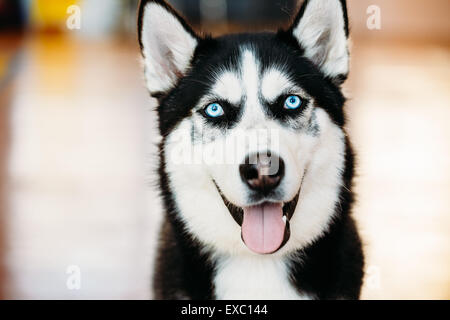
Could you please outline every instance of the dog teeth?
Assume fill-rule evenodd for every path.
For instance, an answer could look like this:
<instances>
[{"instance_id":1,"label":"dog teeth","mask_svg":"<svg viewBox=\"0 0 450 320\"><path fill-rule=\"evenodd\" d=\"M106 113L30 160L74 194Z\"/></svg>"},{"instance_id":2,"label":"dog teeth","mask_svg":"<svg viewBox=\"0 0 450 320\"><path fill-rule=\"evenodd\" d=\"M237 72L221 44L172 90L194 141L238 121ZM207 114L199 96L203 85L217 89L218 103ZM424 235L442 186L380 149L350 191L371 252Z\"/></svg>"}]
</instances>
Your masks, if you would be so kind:
<instances>
[{"instance_id":1,"label":"dog teeth","mask_svg":"<svg viewBox=\"0 0 450 320\"><path fill-rule=\"evenodd\" d=\"M286 223L287 222L287 218L284 214L282 217L283 222Z\"/></svg>"}]
</instances>

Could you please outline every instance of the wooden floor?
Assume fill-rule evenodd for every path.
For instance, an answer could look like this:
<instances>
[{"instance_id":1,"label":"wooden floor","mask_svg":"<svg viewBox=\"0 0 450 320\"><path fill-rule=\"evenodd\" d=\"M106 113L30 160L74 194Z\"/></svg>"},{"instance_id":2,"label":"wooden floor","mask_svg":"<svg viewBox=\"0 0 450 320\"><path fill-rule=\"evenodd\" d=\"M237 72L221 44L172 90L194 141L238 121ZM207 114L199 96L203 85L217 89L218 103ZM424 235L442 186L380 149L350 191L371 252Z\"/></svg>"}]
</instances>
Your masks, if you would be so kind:
<instances>
[{"instance_id":1,"label":"wooden floor","mask_svg":"<svg viewBox=\"0 0 450 320\"><path fill-rule=\"evenodd\" d=\"M117 40L91 42L57 35L29 36L12 46L16 60L8 84L0 88L0 174L3 196L0 208L0 244L2 268L0 274L0 286L5 298L89 298L137 299L149 297L151 263L159 217L159 201L150 187L152 167L156 163L151 155L156 138L150 100L144 88L136 45L132 42ZM352 75L345 88L350 99L348 103L349 129L359 157L357 185L358 199L355 214L364 238L367 261L367 274L362 297L370 299L450 299L450 150L447 143L450 139L450 46L440 44L372 43L354 40ZM72 291L67 285L69 266L76 266L81 272L81 289Z\"/></svg>"}]
</instances>

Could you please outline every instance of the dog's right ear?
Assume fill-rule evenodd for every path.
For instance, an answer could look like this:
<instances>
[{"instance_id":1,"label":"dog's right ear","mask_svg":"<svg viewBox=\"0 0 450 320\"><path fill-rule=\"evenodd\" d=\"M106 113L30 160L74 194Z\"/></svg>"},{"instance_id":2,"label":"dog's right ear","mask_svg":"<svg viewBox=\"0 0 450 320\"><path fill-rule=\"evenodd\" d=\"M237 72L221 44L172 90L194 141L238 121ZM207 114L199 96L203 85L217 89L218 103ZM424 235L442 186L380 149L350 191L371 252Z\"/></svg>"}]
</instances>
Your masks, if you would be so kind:
<instances>
[{"instance_id":1,"label":"dog's right ear","mask_svg":"<svg viewBox=\"0 0 450 320\"><path fill-rule=\"evenodd\" d=\"M198 43L198 37L188 24L184 21L178 13L163 0L141 0L139 8L138 21L138 28L139 42L145 65L145 76L148 89L153 96L157 97L162 95L175 86L179 78L183 76L189 67L191 60Z\"/></svg>"}]
</instances>

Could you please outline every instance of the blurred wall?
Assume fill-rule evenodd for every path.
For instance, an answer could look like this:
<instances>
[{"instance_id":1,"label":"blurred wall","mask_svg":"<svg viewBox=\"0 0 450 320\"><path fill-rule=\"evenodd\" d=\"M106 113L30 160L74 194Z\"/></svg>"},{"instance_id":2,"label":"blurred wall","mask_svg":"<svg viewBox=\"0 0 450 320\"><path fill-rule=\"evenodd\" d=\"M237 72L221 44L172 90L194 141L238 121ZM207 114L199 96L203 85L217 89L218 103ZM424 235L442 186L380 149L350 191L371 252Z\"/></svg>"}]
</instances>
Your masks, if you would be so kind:
<instances>
[{"instance_id":1,"label":"blurred wall","mask_svg":"<svg viewBox=\"0 0 450 320\"><path fill-rule=\"evenodd\" d=\"M397 40L416 40L449 41L450 35L450 20L448 16L450 9L450 0L347 0L353 38L373 38ZM105 35L105 30L115 31L123 29L134 32L135 27L136 8L139 0L5 0L0 0L0 30L18 27L25 24L35 28L67 30L65 23L67 16L66 8L74 3L82 7L82 21L87 33L97 33ZM215 33L266 28L274 28L290 20L302 0L282 0L272 1L250 0L166 0L186 15L191 23L205 26L207 30ZM372 4L380 8L381 30L374 30L367 29L367 21L370 14L366 11Z\"/></svg>"}]
</instances>

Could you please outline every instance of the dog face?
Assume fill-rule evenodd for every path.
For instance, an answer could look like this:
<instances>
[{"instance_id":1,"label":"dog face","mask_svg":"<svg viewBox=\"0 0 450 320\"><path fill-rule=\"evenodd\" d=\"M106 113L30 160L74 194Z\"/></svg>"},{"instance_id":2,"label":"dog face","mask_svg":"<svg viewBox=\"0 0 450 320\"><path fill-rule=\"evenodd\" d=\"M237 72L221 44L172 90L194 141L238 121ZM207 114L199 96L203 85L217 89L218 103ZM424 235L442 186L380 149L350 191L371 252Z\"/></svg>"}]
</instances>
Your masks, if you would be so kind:
<instances>
[{"instance_id":1,"label":"dog face","mask_svg":"<svg viewBox=\"0 0 450 320\"><path fill-rule=\"evenodd\" d=\"M216 38L198 36L174 10L163 1L143 1L140 8L139 21L139 37L144 61L147 86L151 94L158 99L158 115L160 132L163 138L161 149L161 173L164 177L166 196L174 203L170 213L182 222L191 235L204 245L224 253L265 254L285 254L303 247L325 232L339 200L346 152L343 107L345 101L339 86L348 74L347 18L345 2L337 0L309 0L304 3L290 28L276 33L230 35Z\"/></svg>"}]
</instances>

